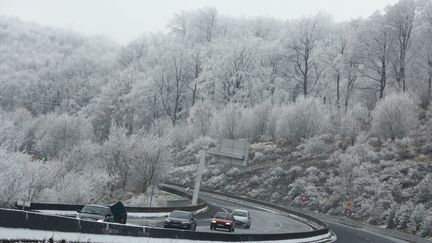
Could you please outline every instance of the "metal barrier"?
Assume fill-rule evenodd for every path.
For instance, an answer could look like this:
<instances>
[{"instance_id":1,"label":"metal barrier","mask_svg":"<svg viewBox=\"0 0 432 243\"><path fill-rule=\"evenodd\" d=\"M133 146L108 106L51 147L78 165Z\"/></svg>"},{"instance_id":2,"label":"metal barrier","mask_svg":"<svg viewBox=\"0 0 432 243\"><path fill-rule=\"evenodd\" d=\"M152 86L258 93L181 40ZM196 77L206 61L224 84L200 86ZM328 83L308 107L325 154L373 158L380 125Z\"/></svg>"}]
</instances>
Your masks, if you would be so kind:
<instances>
[{"instance_id":1,"label":"metal barrier","mask_svg":"<svg viewBox=\"0 0 432 243\"><path fill-rule=\"evenodd\" d=\"M180 206L172 207L126 207L128 212L145 212L149 213L162 212L171 212L174 210L178 210L194 212L195 211L201 210L207 207L207 203L199 198L197 205ZM85 205L73 204L66 204L44 203L32 203L30 204L30 208L25 208L31 210L47 210L70 211L76 211L81 209ZM169 187L160 186L160 189L169 192L186 198L191 199L191 195L183 191L175 190Z\"/></svg>"}]
</instances>

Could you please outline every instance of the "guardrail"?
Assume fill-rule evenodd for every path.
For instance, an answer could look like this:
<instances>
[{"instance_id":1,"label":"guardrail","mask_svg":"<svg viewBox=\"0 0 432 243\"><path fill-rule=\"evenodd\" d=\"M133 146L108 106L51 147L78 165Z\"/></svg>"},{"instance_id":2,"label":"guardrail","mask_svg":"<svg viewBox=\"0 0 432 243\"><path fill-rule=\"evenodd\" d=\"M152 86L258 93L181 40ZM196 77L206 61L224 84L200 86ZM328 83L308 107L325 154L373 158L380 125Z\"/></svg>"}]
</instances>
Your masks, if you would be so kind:
<instances>
[{"instance_id":1,"label":"guardrail","mask_svg":"<svg viewBox=\"0 0 432 243\"><path fill-rule=\"evenodd\" d=\"M171 212L174 210L178 210L194 212L203 209L207 207L207 203L199 198L197 205L180 206L170 207L126 207L128 212L145 212L149 213L162 212ZM31 210L47 210L70 211L76 211L81 209L85 205L73 204L65 204L43 203L32 203L30 204L30 208L24 208ZM192 197L191 195L183 191L175 190L169 187L160 186L160 189L186 198L191 199Z\"/></svg>"},{"instance_id":2,"label":"guardrail","mask_svg":"<svg viewBox=\"0 0 432 243\"><path fill-rule=\"evenodd\" d=\"M241 196L218 192L201 187L201 191L223 196L228 196L228 197L259 204L266 206L272 207L280 210L285 211L303 218L311 220L313 222L321 223L326 225L328 225L320 220L323 220L331 222L338 223L357 228L362 228L375 233L392 237L396 238L410 242L423 243L431 243L432 241L419 237L419 236L407 234L397 230L382 228L348 219L342 218L335 216L314 212L307 210L292 207L288 206L281 206L266 202ZM165 183L168 185L184 187L185 186L173 183ZM315 221L318 220L319 222Z\"/></svg>"}]
</instances>

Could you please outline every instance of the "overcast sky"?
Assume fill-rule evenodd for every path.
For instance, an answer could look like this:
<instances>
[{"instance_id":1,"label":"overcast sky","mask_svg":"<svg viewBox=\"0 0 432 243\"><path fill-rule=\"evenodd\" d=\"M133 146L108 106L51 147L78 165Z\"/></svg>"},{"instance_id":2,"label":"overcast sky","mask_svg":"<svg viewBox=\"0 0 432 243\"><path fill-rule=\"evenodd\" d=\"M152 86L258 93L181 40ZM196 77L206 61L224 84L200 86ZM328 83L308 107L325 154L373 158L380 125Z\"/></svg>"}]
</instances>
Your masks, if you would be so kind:
<instances>
[{"instance_id":1,"label":"overcast sky","mask_svg":"<svg viewBox=\"0 0 432 243\"><path fill-rule=\"evenodd\" d=\"M269 16L281 19L290 19L299 17L303 15L313 15L320 11L332 14L336 21L347 20L353 18L370 16L375 10L382 9L389 4L394 4L398 0L264 0L0 0L0 15L14 16L23 20L35 22L40 24L59 27L76 31L86 34L104 35L120 43L124 44L146 32L165 31L168 20L177 12L205 7L215 7L219 13L234 16Z\"/></svg>"}]
</instances>

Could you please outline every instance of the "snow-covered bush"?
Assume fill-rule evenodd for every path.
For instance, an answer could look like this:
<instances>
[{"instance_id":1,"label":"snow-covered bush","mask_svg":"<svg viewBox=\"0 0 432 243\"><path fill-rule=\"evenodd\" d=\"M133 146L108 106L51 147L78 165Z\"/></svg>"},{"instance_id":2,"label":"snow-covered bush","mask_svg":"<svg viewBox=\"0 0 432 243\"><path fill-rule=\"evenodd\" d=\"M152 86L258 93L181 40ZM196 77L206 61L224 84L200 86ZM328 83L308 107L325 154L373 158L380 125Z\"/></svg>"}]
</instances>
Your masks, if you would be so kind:
<instances>
[{"instance_id":1,"label":"snow-covered bush","mask_svg":"<svg viewBox=\"0 0 432 243\"><path fill-rule=\"evenodd\" d=\"M201 150L207 148L211 148L209 147L215 146L216 142L215 140L207 136L201 136L197 138L191 143L186 147L186 151L193 153L197 153Z\"/></svg>"},{"instance_id":2,"label":"snow-covered bush","mask_svg":"<svg viewBox=\"0 0 432 243\"><path fill-rule=\"evenodd\" d=\"M409 96L400 94L394 94L388 96L383 100L379 103L373 112L372 127L372 132L377 136L385 139L389 138L393 140L397 138L401 138L409 134L412 128L416 126L417 122L417 118L416 107L413 101Z\"/></svg>"},{"instance_id":3,"label":"snow-covered bush","mask_svg":"<svg viewBox=\"0 0 432 243\"><path fill-rule=\"evenodd\" d=\"M416 186L415 191L415 199L417 203L426 203L430 204L432 201L432 173L428 173L424 179Z\"/></svg>"},{"instance_id":4,"label":"snow-covered bush","mask_svg":"<svg viewBox=\"0 0 432 243\"><path fill-rule=\"evenodd\" d=\"M168 138L164 137L159 137L155 135L145 134L137 134L132 139L132 146L129 152L131 157L130 166L130 176L128 184L131 186L131 190L137 192L145 192L148 186L156 184L166 175L166 170L170 156L170 142Z\"/></svg>"},{"instance_id":5,"label":"snow-covered bush","mask_svg":"<svg viewBox=\"0 0 432 243\"><path fill-rule=\"evenodd\" d=\"M268 133L267 129L269 121L269 116L271 112L272 108L271 103L263 103L252 108L250 108L243 110L242 114L241 129L240 133L242 138L248 138L250 142L257 141L265 137Z\"/></svg>"},{"instance_id":6,"label":"snow-covered bush","mask_svg":"<svg viewBox=\"0 0 432 243\"><path fill-rule=\"evenodd\" d=\"M426 216L423 222L420 227L420 232L423 237L430 236L432 236L432 215L430 214Z\"/></svg>"},{"instance_id":7,"label":"snow-covered bush","mask_svg":"<svg viewBox=\"0 0 432 243\"><path fill-rule=\"evenodd\" d=\"M209 135L212 120L213 112L213 107L209 102L205 101L203 102L198 102L192 107L191 107L188 120L189 124L191 124L199 136L205 136Z\"/></svg>"},{"instance_id":8,"label":"snow-covered bush","mask_svg":"<svg viewBox=\"0 0 432 243\"><path fill-rule=\"evenodd\" d=\"M66 153L76 145L84 141L92 138L92 129L90 123L85 119L81 117L70 116L65 114L59 116L55 114L47 114L47 115L40 117L37 123L37 128L35 134L36 150L41 152L42 155L49 159L63 154L61 153Z\"/></svg>"},{"instance_id":9,"label":"snow-covered bush","mask_svg":"<svg viewBox=\"0 0 432 243\"><path fill-rule=\"evenodd\" d=\"M94 170L90 171L86 171L83 173L78 173L72 172L68 173L57 182L55 187L50 191L51 195L51 198L54 202L78 204L95 203L102 201L105 201L105 203L112 202L108 197L109 193L108 194L109 188L107 188L107 184L110 178L106 172L102 170ZM122 200L119 197L118 200Z\"/></svg>"},{"instance_id":10,"label":"snow-covered bush","mask_svg":"<svg viewBox=\"0 0 432 243\"><path fill-rule=\"evenodd\" d=\"M341 131L342 136L344 136L350 139L352 145L353 143L354 145L355 140L359 134L366 130L369 122L369 111L364 107L359 104L358 104L349 109L348 111L342 118L340 131Z\"/></svg>"},{"instance_id":11,"label":"snow-covered bush","mask_svg":"<svg viewBox=\"0 0 432 243\"><path fill-rule=\"evenodd\" d=\"M282 112L277 124L277 136L282 139L289 143L294 144L300 143L302 139L307 139L319 134L322 130L323 125L326 121L325 106L321 105L317 99L311 98L307 98L305 99L301 99L295 103L287 106Z\"/></svg>"},{"instance_id":12,"label":"snow-covered bush","mask_svg":"<svg viewBox=\"0 0 432 243\"><path fill-rule=\"evenodd\" d=\"M324 134L319 136L315 136L307 140L304 144L303 153L306 155L316 155L325 153L329 153L335 150L336 147L333 136L330 134Z\"/></svg>"},{"instance_id":13,"label":"snow-covered bush","mask_svg":"<svg viewBox=\"0 0 432 243\"><path fill-rule=\"evenodd\" d=\"M31 200L36 201L41 198L42 192L46 189L52 186L55 177L58 173L57 163L53 162L47 163L43 161L32 161L31 156L15 152L9 152L3 149L0 149L0 174L0 204L10 204L17 201L19 199Z\"/></svg>"},{"instance_id":14,"label":"snow-covered bush","mask_svg":"<svg viewBox=\"0 0 432 243\"><path fill-rule=\"evenodd\" d=\"M294 183L290 185L291 188L288 193L289 197L291 200L294 199L299 196L306 191L306 182L304 178L297 178L294 182Z\"/></svg>"},{"instance_id":15,"label":"snow-covered bush","mask_svg":"<svg viewBox=\"0 0 432 243\"><path fill-rule=\"evenodd\" d=\"M99 168L103 167L100 157L101 153L101 148L99 144L93 143L89 141L85 141L73 147L67 155L62 162L64 163L66 171L81 171L87 169Z\"/></svg>"},{"instance_id":16,"label":"snow-covered bush","mask_svg":"<svg viewBox=\"0 0 432 243\"><path fill-rule=\"evenodd\" d=\"M196 133L195 129L192 125L186 124L182 124L174 127L169 130L169 136L171 140L172 145L176 148L182 149L183 148L193 141L193 140L200 134Z\"/></svg>"},{"instance_id":17,"label":"snow-covered bush","mask_svg":"<svg viewBox=\"0 0 432 243\"><path fill-rule=\"evenodd\" d=\"M402 229L407 228L407 224L410 222L410 218L415 208L415 207L412 202L408 202L403 204L402 204L397 211L395 215L394 222L394 224L397 228Z\"/></svg>"},{"instance_id":18,"label":"snow-covered bush","mask_svg":"<svg viewBox=\"0 0 432 243\"><path fill-rule=\"evenodd\" d=\"M212 131L211 133L213 137L220 138L224 138L235 139L239 138L240 133L241 129L241 122L242 110L240 106L236 104L227 104L223 109L219 111L213 116L212 123Z\"/></svg>"},{"instance_id":19,"label":"snow-covered bush","mask_svg":"<svg viewBox=\"0 0 432 243\"><path fill-rule=\"evenodd\" d=\"M28 147L31 142L31 130L34 120L31 114L27 110L23 109L19 109L14 112L4 112L0 110L0 146L9 150L14 151L21 151L29 149Z\"/></svg>"}]
</instances>

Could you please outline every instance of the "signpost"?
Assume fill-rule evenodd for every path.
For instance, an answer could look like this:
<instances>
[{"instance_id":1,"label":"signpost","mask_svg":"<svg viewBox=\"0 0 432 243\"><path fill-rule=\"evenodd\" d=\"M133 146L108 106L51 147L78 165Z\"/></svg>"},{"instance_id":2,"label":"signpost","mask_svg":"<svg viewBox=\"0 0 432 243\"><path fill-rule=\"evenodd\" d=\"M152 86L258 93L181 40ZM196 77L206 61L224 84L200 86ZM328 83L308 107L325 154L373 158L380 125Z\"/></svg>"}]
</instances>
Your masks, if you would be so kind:
<instances>
[{"instance_id":1,"label":"signpost","mask_svg":"<svg viewBox=\"0 0 432 243\"><path fill-rule=\"evenodd\" d=\"M29 201L22 200L18 200L17 202L17 206L22 207L22 209L23 211L26 207L29 208L31 207L31 202Z\"/></svg>"},{"instance_id":2,"label":"signpost","mask_svg":"<svg viewBox=\"0 0 432 243\"><path fill-rule=\"evenodd\" d=\"M222 139L220 143L213 149L208 151L208 152L204 149L199 152L199 163L196 176L193 196L192 199L192 205L196 205L198 200L198 196L200 188L202 177L203 172L205 168L205 158L207 153L214 155L215 161L223 163L224 162L235 164L243 166L247 166L248 155L249 151L249 142L245 139L238 140L226 139Z\"/></svg>"}]
</instances>

